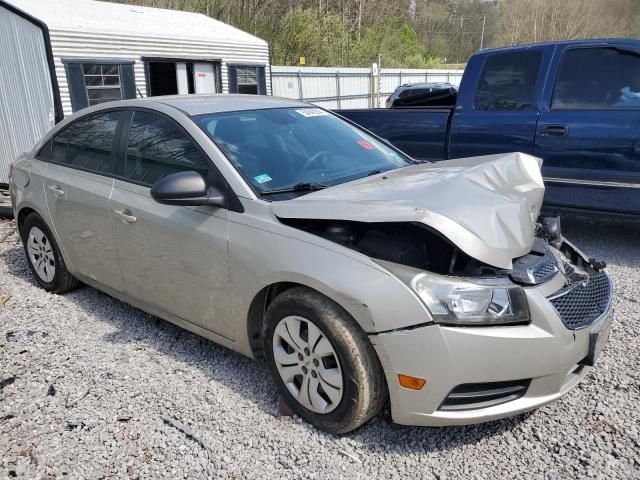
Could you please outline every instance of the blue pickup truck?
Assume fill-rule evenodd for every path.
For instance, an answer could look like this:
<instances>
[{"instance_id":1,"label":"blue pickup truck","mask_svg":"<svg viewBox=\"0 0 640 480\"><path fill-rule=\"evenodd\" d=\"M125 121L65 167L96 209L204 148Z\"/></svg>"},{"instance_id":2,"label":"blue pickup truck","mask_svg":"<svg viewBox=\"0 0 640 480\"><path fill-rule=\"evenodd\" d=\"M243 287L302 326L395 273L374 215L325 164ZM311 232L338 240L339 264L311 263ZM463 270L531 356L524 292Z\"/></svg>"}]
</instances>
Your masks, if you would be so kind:
<instances>
[{"instance_id":1,"label":"blue pickup truck","mask_svg":"<svg viewBox=\"0 0 640 480\"><path fill-rule=\"evenodd\" d=\"M544 159L543 172L546 184L545 209L553 211L605 212L609 214L640 216L640 41L628 39L597 39L591 40L544 43L479 51L472 56L463 75L455 105L448 107L408 107L395 109L341 110L339 114L380 136L415 158L430 161L516 151L529 153Z\"/></svg>"}]
</instances>

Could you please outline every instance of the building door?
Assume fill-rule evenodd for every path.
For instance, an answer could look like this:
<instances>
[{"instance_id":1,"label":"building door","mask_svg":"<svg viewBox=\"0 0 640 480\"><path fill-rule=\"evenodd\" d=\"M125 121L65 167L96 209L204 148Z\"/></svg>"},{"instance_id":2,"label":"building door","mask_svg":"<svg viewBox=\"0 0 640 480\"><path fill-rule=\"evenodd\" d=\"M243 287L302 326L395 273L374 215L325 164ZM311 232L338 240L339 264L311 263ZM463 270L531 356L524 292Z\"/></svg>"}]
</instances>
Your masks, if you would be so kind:
<instances>
[{"instance_id":1,"label":"building door","mask_svg":"<svg viewBox=\"0 0 640 480\"><path fill-rule=\"evenodd\" d=\"M216 85L214 68L214 64L210 63L193 63L193 73L195 93L209 94L216 93Z\"/></svg>"},{"instance_id":2,"label":"building door","mask_svg":"<svg viewBox=\"0 0 640 480\"><path fill-rule=\"evenodd\" d=\"M198 62L155 59L147 61L148 91L148 96L171 95L184 95L196 93L206 94L221 93L220 68L220 62Z\"/></svg>"}]
</instances>

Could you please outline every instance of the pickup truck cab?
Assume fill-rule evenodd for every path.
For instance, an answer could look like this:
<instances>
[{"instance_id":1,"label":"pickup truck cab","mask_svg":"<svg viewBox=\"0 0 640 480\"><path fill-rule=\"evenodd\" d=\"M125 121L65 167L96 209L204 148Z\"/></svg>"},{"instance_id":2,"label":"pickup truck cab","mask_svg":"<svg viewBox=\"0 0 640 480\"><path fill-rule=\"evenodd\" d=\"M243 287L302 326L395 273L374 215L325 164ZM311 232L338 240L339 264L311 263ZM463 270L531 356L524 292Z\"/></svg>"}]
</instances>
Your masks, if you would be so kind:
<instances>
[{"instance_id":1,"label":"pickup truck cab","mask_svg":"<svg viewBox=\"0 0 640 480\"><path fill-rule=\"evenodd\" d=\"M546 185L545 206L548 211L576 210L640 216L640 74L640 41L628 39L593 39L588 40L544 43L479 51L472 56L463 75L455 107L342 110L339 114L380 136L415 158L430 161L518 151L543 158L543 174Z\"/></svg>"}]
</instances>

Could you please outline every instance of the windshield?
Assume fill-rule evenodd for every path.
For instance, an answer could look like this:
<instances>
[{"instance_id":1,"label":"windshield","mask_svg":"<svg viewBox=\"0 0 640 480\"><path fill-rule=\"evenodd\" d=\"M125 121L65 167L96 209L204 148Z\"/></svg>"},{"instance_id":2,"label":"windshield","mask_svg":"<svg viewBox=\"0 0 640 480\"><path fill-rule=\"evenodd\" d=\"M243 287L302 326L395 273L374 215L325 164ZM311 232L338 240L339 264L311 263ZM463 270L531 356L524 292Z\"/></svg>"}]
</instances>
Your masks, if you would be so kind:
<instances>
[{"instance_id":1,"label":"windshield","mask_svg":"<svg viewBox=\"0 0 640 480\"><path fill-rule=\"evenodd\" d=\"M199 115L193 119L223 151L237 169L259 194L266 195L284 193L300 194L408 165L412 160L345 121L321 109L312 107L282 108Z\"/></svg>"}]
</instances>

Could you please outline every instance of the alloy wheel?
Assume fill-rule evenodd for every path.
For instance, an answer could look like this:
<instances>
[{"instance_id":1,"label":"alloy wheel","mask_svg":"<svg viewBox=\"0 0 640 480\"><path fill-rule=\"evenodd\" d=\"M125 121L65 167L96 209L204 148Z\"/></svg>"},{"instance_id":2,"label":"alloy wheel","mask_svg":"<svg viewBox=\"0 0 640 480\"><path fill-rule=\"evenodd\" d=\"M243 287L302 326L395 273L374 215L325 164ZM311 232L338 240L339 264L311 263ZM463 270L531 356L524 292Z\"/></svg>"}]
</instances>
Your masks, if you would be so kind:
<instances>
[{"instance_id":1,"label":"alloy wheel","mask_svg":"<svg viewBox=\"0 0 640 480\"><path fill-rule=\"evenodd\" d=\"M33 266L36 273L42 281L49 283L53 281L55 274L55 259L52 246L48 238L40 228L33 226L29 232L27 244L28 257Z\"/></svg>"},{"instance_id":2,"label":"alloy wheel","mask_svg":"<svg viewBox=\"0 0 640 480\"><path fill-rule=\"evenodd\" d=\"M298 402L306 408L314 412L324 414L329 413L337 407L342 399L344 387L340 363L335 349L325 334L311 321L299 316L289 316L280 320L275 329L273 337L273 351L276 367L286 387Z\"/></svg>"}]
</instances>

